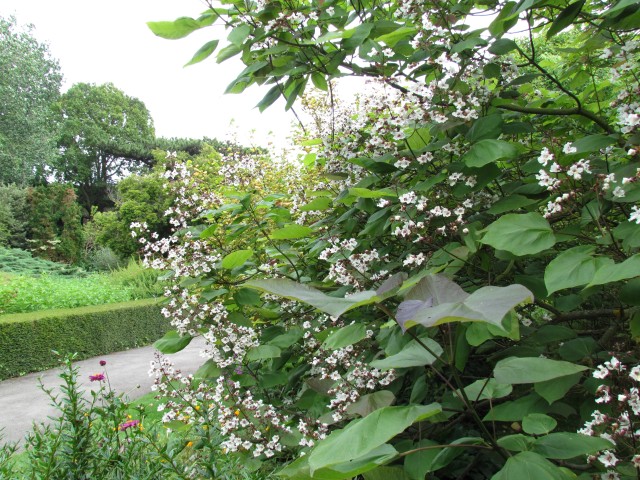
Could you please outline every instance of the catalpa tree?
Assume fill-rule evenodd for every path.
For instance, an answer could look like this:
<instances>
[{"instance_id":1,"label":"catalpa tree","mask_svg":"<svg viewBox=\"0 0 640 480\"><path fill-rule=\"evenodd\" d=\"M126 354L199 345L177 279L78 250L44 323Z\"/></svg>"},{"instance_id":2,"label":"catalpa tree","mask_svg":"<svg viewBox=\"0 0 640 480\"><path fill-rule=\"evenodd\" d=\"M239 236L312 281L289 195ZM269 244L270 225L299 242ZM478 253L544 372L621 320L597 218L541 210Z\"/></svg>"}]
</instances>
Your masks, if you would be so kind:
<instances>
[{"instance_id":1,"label":"catalpa tree","mask_svg":"<svg viewBox=\"0 0 640 480\"><path fill-rule=\"evenodd\" d=\"M519 2L228 2L212 5L200 17L148 24L158 36L176 39L209 25L226 28L224 36L207 42L188 63L200 62L216 53L218 63L238 55L246 67L226 90L237 94L255 83L270 88L258 106L262 111L282 96L290 109L311 85L327 94L327 100L303 102L315 106L316 121L299 144L308 151L299 170L267 164L254 158L224 159L212 192L197 169L185 165L167 173L168 185L182 192L171 212L175 233L170 238L144 242L149 265L172 271L176 280L164 312L177 329L156 344L165 354L177 351L199 334L207 340L206 361L193 384L187 377L176 390L176 375L163 359L154 366L158 389L169 397L164 420L173 428L189 424L201 447L192 474L206 476L205 458L217 449L243 458L245 465L271 458L293 461L278 473L294 479L404 478L637 478L640 460L636 427L640 411L638 353L640 280L638 129L640 110L637 72L639 4L634 1L578 2L523 0ZM373 87L352 103L335 101L335 83L347 75L368 78ZM222 434L221 444L211 441L211 429Z\"/></svg>"}]
</instances>

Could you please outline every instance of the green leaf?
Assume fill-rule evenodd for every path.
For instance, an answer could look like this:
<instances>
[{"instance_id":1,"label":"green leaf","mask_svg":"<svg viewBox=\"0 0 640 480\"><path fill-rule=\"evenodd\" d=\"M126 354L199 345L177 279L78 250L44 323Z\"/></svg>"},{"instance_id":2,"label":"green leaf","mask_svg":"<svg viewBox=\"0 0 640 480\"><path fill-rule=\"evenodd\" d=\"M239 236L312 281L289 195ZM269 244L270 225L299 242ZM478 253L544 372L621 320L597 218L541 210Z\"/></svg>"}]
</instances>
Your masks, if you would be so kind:
<instances>
[{"instance_id":1,"label":"green leaf","mask_svg":"<svg viewBox=\"0 0 640 480\"><path fill-rule=\"evenodd\" d=\"M319 72L313 72L311 75L312 82L315 87L323 91L328 91L328 84L324 74L323 74Z\"/></svg>"},{"instance_id":2,"label":"green leaf","mask_svg":"<svg viewBox=\"0 0 640 480\"><path fill-rule=\"evenodd\" d=\"M147 22L148 26L155 35L167 39L179 39L187 36L194 31L206 26L191 17L182 17L172 21Z\"/></svg>"},{"instance_id":3,"label":"green leaf","mask_svg":"<svg viewBox=\"0 0 640 480\"><path fill-rule=\"evenodd\" d=\"M300 225L296 224L289 224L282 228L272 231L268 238L275 240L286 240L297 239L307 237L313 233L313 229L307 226Z\"/></svg>"},{"instance_id":4,"label":"green leaf","mask_svg":"<svg viewBox=\"0 0 640 480\"><path fill-rule=\"evenodd\" d=\"M640 254L637 254L618 264L606 264L599 268L597 270L591 281L586 288L597 285L602 285L640 276Z\"/></svg>"},{"instance_id":5,"label":"green leaf","mask_svg":"<svg viewBox=\"0 0 640 480\"><path fill-rule=\"evenodd\" d=\"M512 194L499 200L490 207L487 212L493 215L498 215L509 211L516 210L523 207L531 205L536 203L538 201L521 195L516 194Z\"/></svg>"},{"instance_id":6,"label":"green leaf","mask_svg":"<svg viewBox=\"0 0 640 480\"><path fill-rule=\"evenodd\" d=\"M545 414L533 413L524 417L522 421L522 427L524 432L533 435L542 435L547 434L554 430L557 425L557 421L551 417Z\"/></svg>"},{"instance_id":7,"label":"green leaf","mask_svg":"<svg viewBox=\"0 0 640 480\"><path fill-rule=\"evenodd\" d=\"M375 360L370 363L371 366L378 369L385 370L396 368L405 368L430 365L434 363L436 358L423 347L417 340L413 339L403 347L401 351L384 359ZM425 344L428 348L438 356L442 355L443 351L442 347L435 341L426 336L420 338L420 341Z\"/></svg>"},{"instance_id":8,"label":"green leaf","mask_svg":"<svg viewBox=\"0 0 640 480\"><path fill-rule=\"evenodd\" d=\"M257 105L260 112L262 112L276 101L279 97L281 93L281 88L277 85L272 87L263 98Z\"/></svg>"},{"instance_id":9,"label":"green leaf","mask_svg":"<svg viewBox=\"0 0 640 480\"><path fill-rule=\"evenodd\" d=\"M510 422L517 421L521 421L524 416L533 413L545 413L548 409L548 405L546 401L534 393L513 401L509 401L493 407L483 419L483 421L506 421Z\"/></svg>"},{"instance_id":10,"label":"green leaf","mask_svg":"<svg viewBox=\"0 0 640 480\"><path fill-rule=\"evenodd\" d=\"M613 136L601 134L597 134L580 138L572 142L572 146L577 149L577 153L583 153L596 152L616 143L616 139Z\"/></svg>"},{"instance_id":11,"label":"green leaf","mask_svg":"<svg viewBox=\"0 0 640 480\"><path fill-rule=\"evenodd\" d=\"M515 158L519 152L518 148L513 144L502 140L488 139L483 139L472 145L469 151L462 157L462 161L468 166L478 168L501 159L508 159Z\"/></svg>"},{"instance_id":12,"label":"green leaf","mask_svg":"<svg viewBox=\"0 0 640 480\"><path fill-rule=\"evenodd\" d=\"M546 37L548 39L554 36L569 26L573 22L580 12L585 3L585 0L579 0L579 1L572 3L560 12L555 19L547 32Z\"/></svg>"},{"instance_id":13,"label":"green leaf","mask_svg":"<svg viewBox=\"0 0 640 480\"><path fill-rule=\"evenodd\" d=\"M324 347L330 350L336 350L358 342L366 337L366 325L359 323L355 323L343 327L335 331L328 336L323 343Z\"/></svg>"},{"instance_id":14,"label":"green leaf","mask_svg":"<svg viewBox=\"0 0 640 480\"><path fill-rule=\"evenodd\" d=\"M563 398L566 394L575 384L579 382L582 377L582 373L579 372L572 375L565 376L541 382L535 383L534 388L535 392L546 400L550 404Z\"/></svg>"},{"instance_id":15,"label":"green leaf","mask_svg":"<svg viewBox=\"0 0 640 480\"><path fill-rule=\"evenodd\" d=\"M247 24L240 24L232 29L227 38L228 38L229 42L239 48L241 48L242 45L251 32L251 27Z\"/></svg>"},{"instance_id":16,"label":"green leaf","mask_svg":"<svg viewBox=\"0 0 640 480\"><path fill-rule=\"evenodd\" d=\"M492 480L568 480L568 477L555 465L536 453L525 451L508 458L503 468L490 479Z\"/></svg>"},{"instance_id":17,"label":"green leaf","mask_svg":"<svg viewBox=\"0 0 640 480\"><path fill-rule=\"evenodd\" d=\"M300 207L300 211L308 212L309 211L322 211L327 209L331 206L332 202L331 198L323 197L317 197L310 202Z\"/></svg>"},{"instance_id":18,"label":"green leaf","mask_svg":"<svg viewBox=\"0 0 640 480\"><path fill-rule=\"evenodd\" d=\"M476 119L466 135L467 139L472 142L477 142L481 140L498 138L502 132L503 118L501 114L493 114L485 116Z\"/></svg>"},{"instance_id":19,"label":"green leaf","mask_svg":"<svg viewBox=\"0 0 640 480\"><path fill-rule=\"evenodd\" d=\"M189 62L185 64L185 67L198 63L204 60L210 56L214 52L218 45L219 41L217 40L213 40L208 42L204 45L195 53L193 57Z\"/></svg>"},{"instance_id":20,"label":"green leaf","mask_svg":"<svg viewBox=\"0 0 640 480\"><path fill-rule=\"evenodd\" d=\"M630 6L638 4L638 0L620 0L620 1L603 13L601 16L606 17L610 16L615 13L619 13L623 10Z\"/></svg>"},{"instance_id":21,"label":"green leaf","mask_svg":"<svg viewBox=\"0 0 640 480\"><path fill-rule=\"evenodd\" d=\"M502 320L511 309L524 302L533 301L533 296L530 291L521 285L512 285L505 287L499 287L489 286L480 288L470 295L463 291L464 298L452 288L448 291L438 290L436 282L442 282L437 278L442 276L431 275L422 279L419 283L399 306L396 317L399 324L405 329L417 324L429 327L446 323L460 321L477 321L489 323L504 331ZM411 294L419 288L424 289L424 285L430 286L430 297L425 300L413 300ZM462 299L456 301L457 297Z\"/></svg>"},{"instance_id":22,"label":"green leaf","mask_svg":"<svg viewBox=\"0 0 640 480\"><path fill-rule=\"evenodd\" d=\"M431 471L431 466L435 458L439 453L441 449L439 448L429 448L431 449L418 450L417 452L410 454L405 457L404 467L406 472L408 473L412 480L424 480L427 473ZM427 439L423 439L413 445L412 449L418 449L426 447L434 447L439 446L437 442Z\"/></svg>"},{"instance_id":23,"label":"green leaf","mask_svg":"<svg viewBox=\"0 0 640 480\"><path fill-rule=\"evenodd\" d=\"M252 257L254 251L250 249L246 249L244 250L238 250L231 253L227 255L222 259L221 266L226 269L232 269L244 265L248 259Z\"/></svg>"},{"instance_id":24,"label":"green leaf","mask_svg":"<svg viewBox=\"0 0 640 480\"><path fill-rule=\"evenodd\" d=\"M152 346L164 354L172 354L182 350L190 343L193 337L189 335L181 336L176 330L170 330L163 337L155 342Z\"/></svg>"},{"instance_id":25,"label":"green leaf","mask_svg":"<svg viewBox=\"0 0 640 480\"><path fill-rule=\"evenodd\" d=\"M497 440L498 445L503 448L510 451L514 451L518 452L531 450L532 447L535 442L534 438L520 434L515 434L502 437Z\"/></svg>"},{"instance_id":26,"label":"green leaf","mask_svg":"<svg viewBox=\"0 0 640 480\"><path fill-rule=\"evenodd\" d=\"M598 452L604 450L614 448L614 444L608 440L600 437L594 437L576 433L561 432L559 433L552 433L538 439L533 446L533 451L541 455L546 458L565 460Z\"/></svg>"},{"instance_id":27,"label":"green leaf","mask_svg":"<svg viewBox=\"0 0 640 480\"><path fill-rule=\"evenodd\" d=\"M463 454L465 449L461 447L445 447L438 452L429 468L429 471L436 471L445 467L453 461L454 459ZM462 437L450 442L451 445L479 445L484 444L484 440L479 437Z\"/></svg>"},{"instance_id":28,"label":"green leaf","mask_svg":"<svg viewBox=\"0 0 640 480\"><path fill-rule=\"evenodd\" d=\"M373 470L367 472L363 474L364 480L412 480L410 478L402 467L394 466L380 466Z\"/></svg>"},{"instance_id":29,"label":"green leaf","mask_svg":"<svg viewBox=\"0 0 640 480\"><path fill-rule=\"evenodd\" d=\"M394 402L395 398L394 394L386 389L361 396L356 402L349 405L346 411L348 415L357 415L364 417L381 408L388 407Z\"/></svg>"},{"instance_id":30,"label":"green leaf","mask_svg":"<svg viewBox=\"0 0 640 480\"><path fill-rule=\"evenodd\" d=\"M538 213L532 212L525 214L508 214L501 217L486 228L486 232L480 241L497 249L507 251L517 256L535 254L550 248L556 243L556 239L548 222Z\"/></svg>"},{"instance_id":31,"label":"green leaf","mask_svg":"<svg viewBox=\"0 0 640 480\"><path fill-rule=\"evenodd\" d=\"M219 51L219 52L216 58L216 63L221 63L230 58L236 55L242 51L238 46L231 44Z\"/></svg>"},{"instance_id":32,"label":"green leaf","mask_svg":"<svg viewBox=\"0 0 640 480\"><path fill-rule=\"evenodd\" d=\"M254 361L267 359L280 357L281 353L281 349L273 345L260 345L249 350L246 355L246 361Z\"/></svg>"},{"instance_id":33,"label":"green leaf","mask_svg":"<svg viewBox=\"0 0 640 480\"><path fill-rule=\"evenodd\" d=\"M315 471L311 474L308 455L300 457L283 469L276 473L277 475L292 480L346 480L351 479L392 461L396 457L398 453L390 444L384 444L359 458L327 468L323 468Z\"/></svg>"},{"instance_id":34,"label":"green leaf","mask_svg":"<svg viewBox=\"0 0 640 480\"><path fill-rule=\"evenodd\" d=\"M387 197L397 198L398 194L392 190L388 188L383 189L374 191L364 188L353 187L349 189L349 195L355 196L361 198L371 198L373 199Z\"/></svg>"},{"instance_id":35,"label":"green leaf","mask_svg":"<svg viewBox=\"0 0 640 480\"><path fill-rule=\"evenodd\" d=\"M223 373L221 369L214 363L212 359L209 359L195 372L194 377L196 379L214 379L218 377Z\"/></svg>"},{"instance_id":36,"label":"green leaf","mask_svg":"<svg viewBox=\"0 0 640 480\"><path fill-rule=\"evenodd\" d=\"M279 335L272 339L267 342L269 345L273 345L283 349L287 348L296 343L303 337L304 331L299 327L291 327L286 333Z\"/></svg>"},{"instance_id":37,"label":"green leaf","mask_svg":"<svg viewBox=\"0 0 640 480\"><path fill-rule=\"evenodd\" d=\"M413 27L401 26L403 27L398 28L392 32L380 36L375 39L378 42L384 43L390 47L394 47L398 42L406 38L413 37L417 31L417 28Z\"/></svg>"},{"instance_id":38,"label":"green leaf","mask_svg":"<svg viewBox=\"0 0 640 480\"><path fill-rule=\"evenodd\" d=\"M234 292L233 297L237 305L244 306L261 306L262 302L261 297L259 293L252 289L245 288L241 288Z\"/></svg>"},{"instance_id":39,"label":"green leaf","mask_svg":"<svg viewBox=\"0 0 640 480\"><path fill-rule=\"evenodd\" d=\"M492 378L487 379L480 379L465 387L464 390L468 398L472 401L479 401L491 399L496 399L505 397L511 394L513 387L508 384L501 384Z\"/></svg>"},{"instance_id":40,"label":"green leaf","mask_svg":"<svg viewBox=\"0 0 640 480\"><path fill-rule=\"evenodd\" d=\"M270 279L268 280L252 280L245 283L245 286L263 291L308 304L334 317L338 317L347 311L357 307L370 304L380 300L375 291L365 291L356 293L343 298L329 296L314 288L307 285L300 284L287 279Z\"/></svg>"},{"instance_id":41,"label":"green leaf","mask_svg":"<svg viewBox=\"0 0 640 480\"><path fill-rule=\"evenodd\" d=\"M494 377L499 383L510 384L521 384L542 382L560 377L570 375L587 370L587 367L577 365L567 362L538 357L511 357L499 361L494 368Z\"/></svg>"},{"instance_id":42,"label":"green leaf","mask_svg":"<svg viewBox=\"0 0 640 480\"><path fill-rule=\"evenodd\" d=\"M575 247L565 251L549 263L546 269L544 278L547 291L549 295L560 290L588 284L593 278L596 268L596 263L593 257L595 250L595 246L584 245Z\"/></svg>"},{"instance_id":43,"label":"green leaf","mask_svg":"<svg viewBox=\"0 0 640 480\"><path fill-rule=\"evenodd\" d=\"M518 48L516 42L510 39L502 38L495 41L489 48L489 52L495 55L503 55L509 52Z\"/></svg>"},{"instance_id":44,"label":"green leaf","mask_svg":"<svg viewBox=\"0 0 640 480\"><path fill-rule=\"evenodd\" d=\"M381 446L417 421L424 420L441 412L441 408L439 404L434 403L429 405L424 405L393 407L385 407L377 410L362 419L353 421L344 428L333 432L323 440L322 439L308 455L311 474L322 468L330 467L353 460L366 454Z\"/></svg>"}]
</instances>

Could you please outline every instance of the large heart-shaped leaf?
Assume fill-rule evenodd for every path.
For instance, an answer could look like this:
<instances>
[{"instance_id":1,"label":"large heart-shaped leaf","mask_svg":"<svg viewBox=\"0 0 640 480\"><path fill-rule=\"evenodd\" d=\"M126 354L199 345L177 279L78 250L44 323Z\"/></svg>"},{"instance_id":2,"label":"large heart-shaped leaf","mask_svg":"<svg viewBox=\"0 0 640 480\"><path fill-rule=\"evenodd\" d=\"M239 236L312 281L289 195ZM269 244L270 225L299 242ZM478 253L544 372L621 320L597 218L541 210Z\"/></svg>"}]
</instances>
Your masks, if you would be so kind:
<instances>
[{"instance_id":1,"label":"large heart-shaped leaf","mask_svg":"<svg viewBox=\"0 0 640 480\"><path fill-rule=\"evenodd\" d=\"M501 140L485 139L479 141L473 145L469 151L461 158L467 166L478 168L498 160L514 158L518 153L518 149L514 144Z\"/></svg>"},{"instance_id":2,"label":"large heart-shaped leaf","mask_svg":"<svg viewBox=\"0 0 640 480\"><path fill-rule=\"evenodd\" d=\"M415 339L405 345L401 351L384 359L371 361L370 365L375 368L386 370L396 368L406 368L420 366L430 365L434 363L436 358ZM437 342L430 338L426 337L421 337L420 342L428 347L434 353L439 356L443 354L443 349Z\"/></svg>"},{"instance_id":3,"label":"large heart-shaped leaf","mask_svg":"<svg viewBox=\"0 0 640 480\"><path fill-rule=\"evenodd\" d=\"M497 363L494 370L494 377L499 383L508 384L521 384L542 382L578 373L588 369L587 367L567 362L538 357L511 357L502 360Z\"/></svg>"},{"instance_id":4,"label":"large heart-shaped leaf","mask_svg":"<svg viewBox=\"0 0 640 480\"><path fill-rule=\"evenodd\" d=\"M557 242L548 221L538 213L532 212L525 214L508 214L501 217L486 228L486 233L480 241L499 250L504 250L518 256L535 254L552 247Z\"/></svg>"},{"instance_id":5,"label":"large heart-shaped leaf","mask_svg":"<svg viewBox=\"0 0 640 480\"><path fill-rule=\"evenodd\" d=\"M546 287L548 294L552 294L556 291L564 289L588 284L593 278L596 268L596 262L593 256L595 250L594 246L585 245L572 248L563 252L556 258L550 262L546 269L544 278Z\"/></svg>"},{"instance_id":6,"label":"large heart-shaped leaf","mask_svg":"<svg viewBox=\"0 0 640 480\"><path fill-rule=\"evenodd\" d=\"M502 329L502 320L509 311L521 303L534 300L532 293L522 285L511 285L507 287L498 287L490 286L481 288L469 295L452 282L442 280L442 276L432 275L421 280L406 298L419 297L400 303L396 318L404 330L418 324L428 327L456 321L478 321L490 323ZM428 294L432 296L425 299Z\"/></svg>"},{"instance_id":7,"label":"large heart-shaped leaf","mask_svg":"<svg viewBox=\"0 0 640 480\"><path fill-rule=\"evenodd\" d=\"M247 282L245 286L304 303L308 304L334 317L338 317L348 310L361 306L373 303L380 300L375 291L364 291L345 297L332 297L312 287L286 279L260 279Z\"/></svg>"},{"instance_id":8,"label":"large heart-shaped leaf","mask_svg":"<svg viewBox=\"0 0 640 480\"><path fill-rule=\"evenodd\" d=\"M440 404L434 403L429 405L419 405L399 407L386 407L375 411L362 419L353 421L343 429L334 431L314 448L309 455L309 464L311 473L320 469L334 466L363 456L384 444L389 440L401 433L408 427L417 421L426 419L441 412Z\"/></svg>"}]
</instances>

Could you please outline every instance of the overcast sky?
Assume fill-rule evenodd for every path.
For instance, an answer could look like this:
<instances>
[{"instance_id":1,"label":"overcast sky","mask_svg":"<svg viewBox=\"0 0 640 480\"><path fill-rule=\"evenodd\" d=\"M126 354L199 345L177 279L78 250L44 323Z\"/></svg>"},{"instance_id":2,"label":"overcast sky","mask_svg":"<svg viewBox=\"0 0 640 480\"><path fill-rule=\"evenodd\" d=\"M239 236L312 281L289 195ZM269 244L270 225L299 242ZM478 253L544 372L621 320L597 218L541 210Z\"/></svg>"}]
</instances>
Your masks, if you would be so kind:
<instances>
[{"instance_id":1,"label":"overcast sky","mask_svg":"<svg viewBox=\"0 0 640 480\"><path fill-rule=\"evenodd\" d=\"M59 60L64 78L63 91L78 82L99 83L111 82L126 93L143 101L153 116L157 136L199 138L206 136L222 139L236 130L242 143L249 144L251 130L255 131L253 144L265 146L270 139L281 146L289 132L293 116L284 112L284 102L280 101L261 114L254 107L269 88L254 86L239 95L223 95L225 88L244 67L237 57L217 65L213 56L199 64L183 68L200 46L214 38L225 39L227 33L217 27L203 29L181 40L167 40L154 36L145 23L149 21L172 20L182 16L196 17L207 8L203 0L111 0L107 2L91 0L0 0L0 17L15 15L19 24L34 24L36 38L48 43L51 55ZM236 127L229 126L233 120Z\"/></svg>"}]
</instances>

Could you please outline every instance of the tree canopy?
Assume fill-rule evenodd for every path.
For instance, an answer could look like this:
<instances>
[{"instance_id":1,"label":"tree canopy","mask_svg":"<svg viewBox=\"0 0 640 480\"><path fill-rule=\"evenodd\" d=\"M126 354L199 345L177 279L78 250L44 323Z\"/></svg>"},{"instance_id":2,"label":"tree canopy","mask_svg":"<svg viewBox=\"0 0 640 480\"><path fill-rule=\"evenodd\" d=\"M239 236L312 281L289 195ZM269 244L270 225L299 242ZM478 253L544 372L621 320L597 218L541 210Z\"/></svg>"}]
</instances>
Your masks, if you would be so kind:
<instances>
[{"instance_id":1,"label":"tree canopy","mask_svg":"<svg viewBox=\"0 0 640 480\"><path fill-rule=\"evenodd\" d=\"M146 166L152 157L150 151L154 144L155 136L153 122L149 112L143 102L127 95L112 84L97 85L80 83L71 87L61 98L59 104L59 111L62 118L62 127L59 143L61 151L59 160L55 166L56 179L72 183L78 190L80 202L88 209L93 205L103 207L111 203L107 196L107 190L119 179Z\"/></svg>"},{"instance_id":2,"label":"tree canopy","mask_svg":"<svg viewBox=\"0 0 640 480\"><path fill-rule=\"evenodd\" d=\"M52 163L57 154L56 140L58 131L58 123L51 107L58 98L62 79L58 62L51 56L47 46L34 38L32 27L21 28L14 17L0 18L0 183L13 183L24 185L44 175L44 166Z\"/></svg>"}]
</instances>

